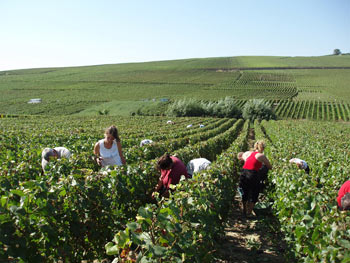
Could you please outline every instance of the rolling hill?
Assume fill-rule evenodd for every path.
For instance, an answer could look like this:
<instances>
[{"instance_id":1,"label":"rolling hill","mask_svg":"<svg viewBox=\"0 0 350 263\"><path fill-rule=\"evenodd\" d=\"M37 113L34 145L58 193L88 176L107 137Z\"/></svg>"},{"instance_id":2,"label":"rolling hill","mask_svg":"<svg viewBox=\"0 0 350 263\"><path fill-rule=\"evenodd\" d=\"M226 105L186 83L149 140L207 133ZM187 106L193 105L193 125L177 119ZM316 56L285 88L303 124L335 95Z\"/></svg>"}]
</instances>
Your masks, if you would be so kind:
<instances>
[{"instance_id":1,"label":"rolling hill","mask_svg":"<svg viewBox=\"0 0 350 263\"><path fill-rule=\"evenodd\" d=\"M292 101L296 103L300 101L309 101L327 103L350 103L349 85L350 81L350 55L338 56L304 57L274 57L268 56L205 58L153 62L58 68L26 69L0 72L0 90L2 94L0 101L0 114L7 114L80 115L95 115L102 110L108 110L110 115L128 115L141 107L159 106L161 99L172 100L185 97L189 97L204 100L215 100L229 95L239 100L246 100L254 98L262 98L276 102ZM29 104L29 99L40 98L42 103L34 104Z\"/></svg>"}]
</instances>

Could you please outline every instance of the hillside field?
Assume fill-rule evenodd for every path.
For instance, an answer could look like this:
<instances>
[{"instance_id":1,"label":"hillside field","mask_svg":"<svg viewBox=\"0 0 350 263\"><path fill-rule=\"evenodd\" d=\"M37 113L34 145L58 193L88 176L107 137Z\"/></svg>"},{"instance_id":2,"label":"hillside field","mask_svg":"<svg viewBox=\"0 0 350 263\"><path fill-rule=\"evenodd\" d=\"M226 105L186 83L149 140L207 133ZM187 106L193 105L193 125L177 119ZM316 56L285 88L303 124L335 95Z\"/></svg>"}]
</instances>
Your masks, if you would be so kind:
<instances>
[{"instance_id":1,"label":"hillside field","mask_svg":"<svg viewBox=\"0 0 350 263\"><path fill-rule=\"evenodd\" d=\"M161 99L171 100L188 97L204 100L215 100L228 96L244 101L254 98L263 98L271 101L275 106L280 118L302 118L338 120L350 120L350 114L349 109L350 97L349 85L350 81L350 55L342 56L304 57L238 57L193 59L140 63L64 68L31 69L0 72L0 114L12 114L69 115L73 114L84 115L97 115L99 111L108 110L110 115L129 115L142 107L158 107ZM289 111L278 109L278 105L283 105L287 103L293 104L292 108L297 108L299 113L299 105L315 105L306 109L304 114L297 114L293 111ZM325 105L324 116L318 117L313 108L321 108L320 104ZM39 98L43 101L38 104L28 104L29 99Z\"/></svg>"}]
</instances>

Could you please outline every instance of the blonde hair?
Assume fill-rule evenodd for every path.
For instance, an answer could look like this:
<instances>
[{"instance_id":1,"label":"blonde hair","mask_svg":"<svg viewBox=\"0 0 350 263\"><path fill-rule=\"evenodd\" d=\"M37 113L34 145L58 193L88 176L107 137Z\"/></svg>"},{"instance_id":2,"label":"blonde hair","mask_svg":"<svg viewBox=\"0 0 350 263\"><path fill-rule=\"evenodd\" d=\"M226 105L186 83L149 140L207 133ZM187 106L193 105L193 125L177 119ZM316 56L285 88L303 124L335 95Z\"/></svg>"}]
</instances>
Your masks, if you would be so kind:
<instances>
[{"instance_id":1,"label":"blonde hair","mask_svg":"<svg viewBox=\"0 0 350 263\"><path fill-rule=\"evenodd\" d=\"M259 140L255 142L254 147L254 151L257 151L261 153L264 151L265 146L265 142L263 140Z\"/></svg>"}]
</instances>

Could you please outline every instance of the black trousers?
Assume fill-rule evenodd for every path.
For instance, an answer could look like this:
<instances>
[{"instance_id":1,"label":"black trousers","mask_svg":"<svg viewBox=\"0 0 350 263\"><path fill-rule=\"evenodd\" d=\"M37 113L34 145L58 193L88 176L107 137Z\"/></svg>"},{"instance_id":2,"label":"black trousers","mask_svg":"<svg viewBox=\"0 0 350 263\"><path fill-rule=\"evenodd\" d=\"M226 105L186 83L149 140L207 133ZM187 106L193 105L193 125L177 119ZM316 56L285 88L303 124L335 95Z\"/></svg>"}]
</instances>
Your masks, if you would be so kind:
<instances>
[{"instance_id":1,"label":"black trousers","mask_svg":"<svg viewBox=\"0 0 350 263\"><path fill-rule=\"evenodd\" d=\"M258 201L258 197L260 192L263 188L264 184L263 182L265 181L267 177L268 169L264 166L258 171L243 169L242 170L240 177L239 188L240 194L241 192L243 202L249 201L255 203Z\"/></svg>"}]
</instances>

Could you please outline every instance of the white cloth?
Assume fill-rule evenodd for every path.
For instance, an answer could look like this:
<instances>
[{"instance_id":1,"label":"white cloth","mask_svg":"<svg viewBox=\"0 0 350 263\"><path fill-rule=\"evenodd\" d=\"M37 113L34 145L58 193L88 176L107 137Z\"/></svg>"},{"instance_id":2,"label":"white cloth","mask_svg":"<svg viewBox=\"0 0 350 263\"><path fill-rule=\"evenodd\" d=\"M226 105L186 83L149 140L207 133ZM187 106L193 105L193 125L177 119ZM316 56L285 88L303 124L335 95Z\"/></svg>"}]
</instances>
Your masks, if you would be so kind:
<instances>
[{"instance_id":1,"label":"white cloth","mask_svg":"<svg viewBox=\"0 0 350 263\"><path fill-rule=\"evenodd\" d=\"M205 125L201 124L198 126L201 128L205 127Z\"/></svg>"},{"instance_id":2,"label":"white cloth","mask_svg":"<svg viewBox=\"0 0 350 263\"><path fill-rule=\"evenodd\" d=\"M102 167L109 165L122 165L122 162L119 153L118 149L117 144L114 140L112 146L110 149L105 148L104 143L104 139L100 139L102 140L99 140L100 151L100 155L102 158L102 163L101 161Z\"/></svg>"},{"instance_id":3,"label":"white cloth","mask_svg":"<svg viewBox=\"0 0 350 263\"><path fill-rule=\"evenodd\" d=\"M57 152L58 156L59 159L63 157L66 158L70 158L71 154L71 153L67 148L63 147L56 147L53 149Z\"/></svg>"},{"instance_id":4,"label":"white cloth","mask_svg":"<svg viewBox=\"0 0 350 263\"><path fill-rule=\"evenodd\" d=\"M188 127L186 128L190 128L194 125L190 124L186 126Z\"/></svg>"},{"instance_id":5,"label":"white cloth","mask_svg":"<svg viewBox=\"0 0 350 263\"><path fill-rule=\"evenodd\" d=\"M293 158L288 162L292 163L299 164L301 169L306 169L308 166L306 162L305 161L298 158Z\"/></svg>"},{"instance_id":6,"label":"white cloth","mask_svg":"<svg viewBox=\"0 0 350 263\"><path fill-rule=\"evenodd\" d=\"M149 139L145 139L140 142L140 147L144 146L145 145L153 143L153 141Z\"/></svg>"},{"instance_id":7,"label":"white cloth","mask_svg":"<svg viewBox=\"0 0 350 263\"><path fill-rule=\"evenodd\" d=\"M188 174L192 175L195 173L208 168L208 167L211 163L210 161L204 158L196 158L198 159L193 159L188 163L186 168L188 173Z\"/></svg>"}]
</instances>

